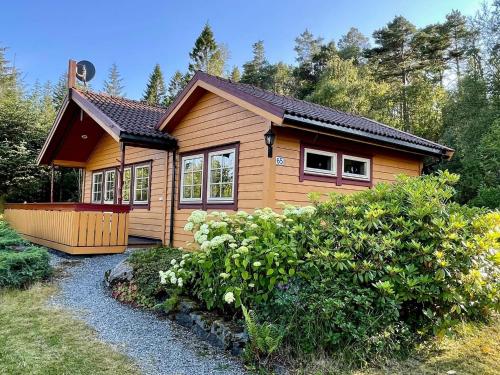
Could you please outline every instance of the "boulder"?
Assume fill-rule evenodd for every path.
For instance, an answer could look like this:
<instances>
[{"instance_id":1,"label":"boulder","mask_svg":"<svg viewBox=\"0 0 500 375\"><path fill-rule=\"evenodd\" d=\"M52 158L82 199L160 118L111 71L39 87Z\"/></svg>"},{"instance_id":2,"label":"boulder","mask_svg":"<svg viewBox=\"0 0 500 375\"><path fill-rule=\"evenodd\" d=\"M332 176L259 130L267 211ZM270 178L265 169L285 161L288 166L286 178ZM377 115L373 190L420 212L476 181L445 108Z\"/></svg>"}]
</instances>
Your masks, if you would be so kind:
<instances>
[{"instance_id":1,"label":"boulder","mask_svg":"<svg viewBox=\"0 0 500 375\"><path fill-rule=\"evenodd\" d=\"M133 277L133 268L127 260L123 260L123 261L116 265L113 269L109 270L105 273L105 282L108 287L115 284L119 282L131 281Z\"/></svg>"}]
</instances>

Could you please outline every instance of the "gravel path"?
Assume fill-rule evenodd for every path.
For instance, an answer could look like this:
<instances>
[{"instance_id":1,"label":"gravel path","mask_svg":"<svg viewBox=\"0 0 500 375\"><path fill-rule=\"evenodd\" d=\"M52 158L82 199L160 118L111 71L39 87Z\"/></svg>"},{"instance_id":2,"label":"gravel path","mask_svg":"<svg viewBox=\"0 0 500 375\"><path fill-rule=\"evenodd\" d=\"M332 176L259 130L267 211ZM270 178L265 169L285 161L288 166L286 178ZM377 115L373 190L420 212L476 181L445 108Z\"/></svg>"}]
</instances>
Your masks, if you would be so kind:
<instances>
[{"instance_id":1,"label":"gravel path","mask_svg":"<svg viewBox=\"0 0 500 375\"><path fill-rule=\"evenodd\" d=\"M52 252L52 264L69 265L64 272L68 274L59 281L60 291L52 300L54 304L73 311L78 318L83 320L97 331L103 341L110 343L122 352L134 359L145 375L179 375L216 374L220 375L245 373L241 363L236 359L200 340L191 332L168 320L160 320L151 313L131 308L116 301L110 297L102 282L105 271L112 268L127 256L127 254L85 257L70 256Z\"/></svg>"}]
</instances>

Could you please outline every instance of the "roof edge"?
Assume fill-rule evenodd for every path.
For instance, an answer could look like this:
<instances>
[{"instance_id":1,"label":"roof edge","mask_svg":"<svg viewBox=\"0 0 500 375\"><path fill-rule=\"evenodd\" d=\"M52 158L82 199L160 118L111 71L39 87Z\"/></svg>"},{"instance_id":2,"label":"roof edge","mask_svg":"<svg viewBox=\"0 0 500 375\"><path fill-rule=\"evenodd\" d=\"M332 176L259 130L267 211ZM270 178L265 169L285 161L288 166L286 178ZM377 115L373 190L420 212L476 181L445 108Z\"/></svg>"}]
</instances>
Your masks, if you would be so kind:
<instances>
[{"instance_id":1,"label":"roof edge","mask_svg":"<svg viewBox=\"0 0 500 375\"><path fill-rule=\"evenodd\" d=\"M330 129L334 132L349 135L353 137L357 137L372 141L376 143L378 142L398 146L405 149L414 150L426 155L443 158L442 157L448 158L451 157L444 146L438 145L442 148L433 148L385 136L378 135L360 130L350 128L321 121L306 118L294 115L286 114L284 116L284 120L288 120L295 125L302 125L306 124Z\"/></svg>"}]
</instances>

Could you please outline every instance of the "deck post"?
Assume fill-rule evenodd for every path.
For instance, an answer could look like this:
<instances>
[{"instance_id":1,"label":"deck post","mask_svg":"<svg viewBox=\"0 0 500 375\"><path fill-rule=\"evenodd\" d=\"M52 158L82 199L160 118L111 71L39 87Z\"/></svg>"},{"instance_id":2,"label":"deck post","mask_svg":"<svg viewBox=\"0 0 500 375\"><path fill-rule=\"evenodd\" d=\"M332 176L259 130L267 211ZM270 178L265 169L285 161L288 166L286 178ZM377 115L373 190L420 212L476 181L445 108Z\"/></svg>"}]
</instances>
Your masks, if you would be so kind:
<instances>
[{"instance_id":1,"label":"deck post","mask_svg":"<svg viewBox=\"0 0 500 375\"><path fill-rule=\"evenodd\" d=\"M54 165L55 164L51 163L51 170L50 187L50 202L53 203L54 201Z\"/></svg>"},{"instance_id":2,"label":"deck post","mask_svg":"<svg viewBox=\"0 0 500 375\"><path fill-rule=\"evenodd\" d=\"M122 204L123 198L123 191L124 175L125 153L125 147L126 147L124 142L120 142L120 152L121 150L120 159L120 166L118 180L118 197L117 202L118 204Z\"/></svg>"}]
</instances>

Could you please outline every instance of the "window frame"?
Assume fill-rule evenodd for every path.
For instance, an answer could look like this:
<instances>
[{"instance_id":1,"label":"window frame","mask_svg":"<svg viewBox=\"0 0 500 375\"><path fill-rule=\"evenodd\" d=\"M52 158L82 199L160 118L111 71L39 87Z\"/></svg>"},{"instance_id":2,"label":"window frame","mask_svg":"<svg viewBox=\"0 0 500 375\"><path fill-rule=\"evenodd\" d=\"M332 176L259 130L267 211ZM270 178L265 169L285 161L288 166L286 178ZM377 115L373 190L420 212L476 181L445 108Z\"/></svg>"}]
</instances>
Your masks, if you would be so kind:
<instances>
[{"instance_id":1,"label":"window frame","mask_svg":"<svg viewBox=\"0 0 500 375\"><path fill-rule=\"evenodd\" d=\"M102 204L103 198L103 189L104 171L100 171L94 172L93 170L92 175L91 196L91 203L96 204ZM95 186L100 186L100 199L95 201L94 196L95 191L96 193ZM101 178L101 182L96 184L95 179L96 175L97 176L100 174Z\"/></svg>"},{"instance_id":2,"label":"window frame","mask_svg":"<svg viewBox=\"0 0 500 375\"><path fill-rule=\"evenodd\" d=\"M109 169L104 171L104 178L102 182L102 203L105 204L115 204L116 200L116 196L117 188L116 180L117 174L116 169ZM113 199L111 200L106 200L106 196L108 192L107 185L107 175L112 173L114 175L113 188L112 190L113 194Z\"/></svg>"},{"instance_id":3,"label":"window frame","mask_svg":"<svg viewBox=\"0 0 500 375\"><path fill-rule=\"evenodd\" d=\"M126 166L128 167L124 167L122 179L122 200L122 204L130 204L130 203L132 200L132 181L133 174L132 169L134 169L130 166ZM125 174L128 169L130 172L130 176L129 189L128 187L129 193L129 199L127 200L126 201L123 197L124 194L123 193L126 191L125 186Z\"/></svg>"},{"instance_id":4,"label":"window frame","mask_svg":"<svg viewBox=\"0 0 500 375\"><path fill-rule=\"evenodd\" d=\"M204 190L205 158L203 153L198 153L200 154L195 154L183 156L180 159L180 202L190 204L197 203L202 203L204 196ZM201 182L201 194L200 198L183 198L184 186L184 161L187 160L197 159L201 157L202 166L201 173L202 171ZM190 185L193 186L195 185Z\"/></svg>"},{"instance_id":5,"label":"window frame","mask_svg":"<svg viewBox=\"0 0 500 375\"><path fill-rule=\"evenodd\" d=\"M203 155L202 194L202 200L197 202L191 202L181 201L181 187L182 183L178 183L177 192L177 209L199 209L204 210L217 209L238 210L238 190L239 168L239 142L230 143L198 149L192 151L179 153L178 164L178 171L176 174L181 182L183 177L182 162L183 158L195 155ZM212 199L208 200L208 165L209 159L208 154L220 151L222 152L232 150L234 151L234 157L233 196L231 202L224 197L224 200Z\"/></svg>"},{"instance_id":6,"label":"window frame","mask_svg":"<svg viewBox=\"0 0 500 375\"><path fill-rule=\"evenodd\" d=\"M371 187L373 186L373 155L362 152L356 152L360 148L355 145L351 145L346 143L329 142L321 141L323 142L313 143L300 142L299 183L307 180L325 182L331 183L337 186L348 185ZM305 149L322 152L336 153L336 175L320 174L312 173L305 170ZM348 157L358 158L368 162L367 174L366 178L353 177L343 174L343 163L344 155Z\"/></svg>"},{"instance_id":7,"label":"window frame","mask_svg":"<svg viewBox=\"0 0 500 375\"><path fill-rule=\"evenodd\" d=\"M356 156L348 154L343 154L342 157L342 178L345 179L351 179L365 181L370 181L371 179L371 159L369 158ZM344 172L344 168L345 162L346 159L356 161L362 162L366 163L366 172L364 175L360 175L349 173Z\"/></svg>"},{"instance_id":8,"label":"window frame","mask_svg":"<svg viewBox=\"0 0 500 375\"><path fill-rule=\"evenodd\" d=\"M304 147L304 152L303 163L302 167L305 174L310 174L324 176L337 177L337 153L333 152L316 149L308 147ZM332 167L329 173L325 170L307 167L307 160L308 154L315 154L325 156L330 156L332 159Z\"/></svg>"},{"instance_id":9,"label":"window frame","mask_svg":"<svg viewBox=\"0 0 500 375\"><path fill-rule=\"evenodd\" d=\"M207 189L206 187L207 202L228 203L234 203L235 174L235 170L236 148L229 148L221 150L213 151L208 153L208 159L207 182ZM211 161L211 157L219 155L226 153L230 153L234 154L233 161L232 165L233 177L231 184L232 187L231 192L231 198L221 197L210 197L211 187L211 178L212 174ZM222 181L217 184L222 185Z\"/></svg>"},{"instance_id":10,"label":"window frame","mask_svg":"<svg viewBox=\"0 0 500 375\"><path fill-rule=\"evenodd\" d=\"M133 165L133 180L131 192L131 198L134 205L143 206L149 206L151 199L151 178L152 174L151 172L152 168L151 167L151 163L137 163ZM137 179L137 168L148 168L148 174L147 178L148 184L146 191L147 191L147 200L136 200L136 194L135 196L136 191Z\"/></svg>"}]
</instances>

